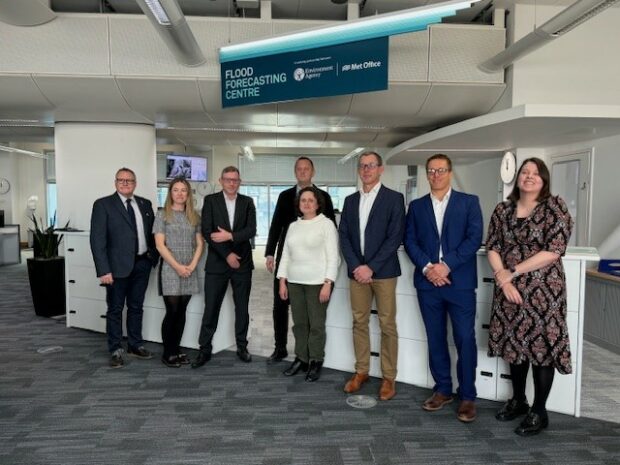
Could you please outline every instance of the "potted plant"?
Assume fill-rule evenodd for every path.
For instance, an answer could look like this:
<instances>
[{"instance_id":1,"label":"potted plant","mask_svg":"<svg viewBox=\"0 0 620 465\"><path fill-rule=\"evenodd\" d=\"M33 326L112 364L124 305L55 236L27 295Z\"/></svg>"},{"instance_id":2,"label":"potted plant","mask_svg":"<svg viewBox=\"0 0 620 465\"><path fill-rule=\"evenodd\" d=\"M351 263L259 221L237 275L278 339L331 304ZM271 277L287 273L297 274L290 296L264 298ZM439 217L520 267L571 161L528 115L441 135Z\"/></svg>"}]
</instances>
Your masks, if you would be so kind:
<instances>
[{"instance_id":1,"label":"potted plant","mask_svg":"<svg viewBox=\"0 0 620 465\"><path fill-rule=\"evenodd\" d=\"M64 257L58 255L58 249L63 236L58 234L55 228L56 214L50 220L49 226L44 229L42 221L38 222L34 214L30 218L33 223L32 231L34 240L33 245L34 257L27 259L27 266L33 303L36 315L48 317L65 314L65 274ZM69 223L67 221L66 229Z\"/></svg>"}]
</instances>

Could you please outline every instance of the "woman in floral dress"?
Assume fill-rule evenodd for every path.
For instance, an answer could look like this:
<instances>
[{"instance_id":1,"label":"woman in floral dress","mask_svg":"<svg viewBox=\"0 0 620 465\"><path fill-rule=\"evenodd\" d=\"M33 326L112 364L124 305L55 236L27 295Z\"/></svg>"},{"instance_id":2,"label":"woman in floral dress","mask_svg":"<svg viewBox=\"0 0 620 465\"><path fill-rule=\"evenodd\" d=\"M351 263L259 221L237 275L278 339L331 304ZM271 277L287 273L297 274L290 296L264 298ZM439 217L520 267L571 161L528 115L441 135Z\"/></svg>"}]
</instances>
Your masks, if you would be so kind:
<instances>
[{"instance_id":1,"label":"woman in floral dress","mask_svg":"<svg viewBox=\"0 0 620 465\"><path fill-rule=\"evenodd\" d=\"M546 404L556 369L563 375L572 372L568 329L566 319L566 283L561 257L565 254L573 223L564 200L550 194L550 174L544 162L537 158L529 158L522 163L515 186L506 201L497 205L491 218L486 245L489 259L496 281L489 332L489 356L500 356L509 363L514 396L495 415L499 421L508 421L526 415L514 432L525 437L536 434L548 426ZM534 383L534 401L530 409L525 394L526 377L531 364Z\"/></svg>"}]
</instances>

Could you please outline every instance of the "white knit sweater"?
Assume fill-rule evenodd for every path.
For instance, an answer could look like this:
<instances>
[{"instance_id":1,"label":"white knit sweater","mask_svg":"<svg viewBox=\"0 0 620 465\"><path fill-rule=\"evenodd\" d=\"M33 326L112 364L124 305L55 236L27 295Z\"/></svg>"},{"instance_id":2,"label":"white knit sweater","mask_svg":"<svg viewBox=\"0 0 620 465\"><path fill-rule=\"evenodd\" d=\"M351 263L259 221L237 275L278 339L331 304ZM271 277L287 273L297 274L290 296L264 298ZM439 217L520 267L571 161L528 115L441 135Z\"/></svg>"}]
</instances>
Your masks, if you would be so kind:
<instances>
[{"instance_id":1,"label":"white knit sweater","mask_svg":"<svg viewBox=\"0 0 620 465\"><path fill-rule=\"evenodd\" d=\"M286 237L277 275L278 278L286 278L290 283L316 285L324 283L325 279L336 281L340 259L338 244L338 234L334 223L321 213L314 218L307 220L300 218L290 225Z\"/></svg>"}]
</instances>

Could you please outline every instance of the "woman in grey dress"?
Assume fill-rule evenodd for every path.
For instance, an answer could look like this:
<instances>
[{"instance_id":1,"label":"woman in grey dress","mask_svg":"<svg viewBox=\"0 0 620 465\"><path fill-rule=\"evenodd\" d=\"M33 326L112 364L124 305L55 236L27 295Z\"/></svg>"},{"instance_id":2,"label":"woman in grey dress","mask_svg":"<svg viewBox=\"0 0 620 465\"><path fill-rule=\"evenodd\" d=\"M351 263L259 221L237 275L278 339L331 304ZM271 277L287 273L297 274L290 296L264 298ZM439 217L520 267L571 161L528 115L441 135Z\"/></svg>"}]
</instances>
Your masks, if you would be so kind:
<instances>
[{"instance_id":1,"label":"woman in grey dress","mask_svg":"<svg viewBox=\"0 0 620 465\"><path fill-rule=\"evenodd\" d=\"M162 324L162 337L164 349L161 362L170 367L179 367L190 362L187 355L180 352L180 343L185 326L186 310L192 295L200 292L197 275L195 271L204 249L204 244L200 230L200 217L193 207L193 199L191 187L188 181L183 178L175 178L170 182L167 196L163 210L158 211L153 228L156 246L162 258L159 271L159 290L164 300L166 311Z\"/></svg>"}]
</instances>

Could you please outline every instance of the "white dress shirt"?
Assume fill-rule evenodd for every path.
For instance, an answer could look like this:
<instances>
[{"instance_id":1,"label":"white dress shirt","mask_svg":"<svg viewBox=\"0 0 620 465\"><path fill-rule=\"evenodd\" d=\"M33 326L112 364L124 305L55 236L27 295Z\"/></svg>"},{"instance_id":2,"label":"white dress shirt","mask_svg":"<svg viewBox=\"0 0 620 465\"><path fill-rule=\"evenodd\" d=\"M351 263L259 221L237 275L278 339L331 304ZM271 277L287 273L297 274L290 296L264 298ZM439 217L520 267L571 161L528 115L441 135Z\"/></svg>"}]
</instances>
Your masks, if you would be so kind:
<instances>
[{"instance_id":1,"label":"white dress shirt","mask_svg":"<svg viewBox=\"0 0 620 465\"><path fill-rule=\"evenodd\" d=\"M236 194L234 199L229 199L229 198L225 193L224 196L228 215L229 219L229 223L231 228L231 233L234 228L234 221L235 209L237 197L237 195Z\"/></svg>"},{"instance_id":2,"label":"white dress shirt","mask_svg":"<svg viewBox=\"0 0 620 465\"><path fill-rule=\"evenodd\" d=\"M381 187L381 182L379 182L367 193L360 189L359 216L360 242L361 253L364 254L365 242L365 231L371 210L376 199L378 192Z\"/></svg>"},{"instance_id":3,"label":"white dress shirt","mask_svg":"<svg viewBox=\"0 0 620 465\"><path fill-rule=\"evenodd\" d=\"M144 230L144 224L142 216L135 197L126 197L117 192L122 201L125 208L127 208L126 200L131 198L131 205L135 214L136 223L138 240L138 248L137 255L142 255L147 252L147 247L146 238Z\"/></svg>"}]
</instances>

